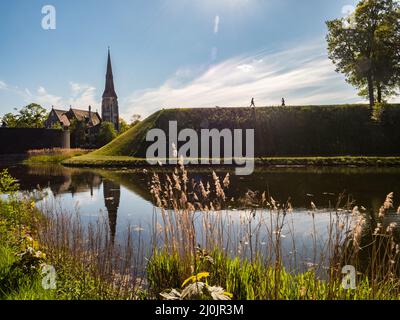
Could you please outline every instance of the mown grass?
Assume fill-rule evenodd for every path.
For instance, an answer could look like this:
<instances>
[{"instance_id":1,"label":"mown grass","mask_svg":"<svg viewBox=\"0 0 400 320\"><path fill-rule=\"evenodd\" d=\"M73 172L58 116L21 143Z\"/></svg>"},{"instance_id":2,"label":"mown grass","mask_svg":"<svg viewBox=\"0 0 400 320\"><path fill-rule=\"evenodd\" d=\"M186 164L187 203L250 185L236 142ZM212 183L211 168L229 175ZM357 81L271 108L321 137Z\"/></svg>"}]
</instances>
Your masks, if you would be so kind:
<instances>
[{"instance_id":1,"label":"mown grass","mask_svg":"<svg viewBox=\"0 0 400 320\"><path fill-rule=\"evenodd\" d=\"M350 156L336 156L334 157L266 157L254 159L256 165L260 167L293 166L313 166L317 167L326 166L343 166L372 167L400 166L400 157L384 157ZM62 165L74 167L128 167L132 168L139 167L152 167L145 158L138 158L126 156L107 156L90 153L81 156L70 158L62 162ZM221 160L221 165L211 165L214 167L232 167L232 165L225 165L222 158ZM208 165L197 164L190 164L190 166L205 167ZM166 159L162 159L162 163L166 163Z\"/></svg>"},{"instance_id":2,"label":"mown grass","mask_svg":"<svg viewBox=\"0 0 400 320\"><path fill-rule=\"evenodd\" d=\"M52 149L47 149L29 150L27 154L28 154L28 159L24 160L24 163L29 164L57 164L69 158L81 156L90 152L90 150L80 149L67 149L56 148Z\"/></svg>"}]
</instances>

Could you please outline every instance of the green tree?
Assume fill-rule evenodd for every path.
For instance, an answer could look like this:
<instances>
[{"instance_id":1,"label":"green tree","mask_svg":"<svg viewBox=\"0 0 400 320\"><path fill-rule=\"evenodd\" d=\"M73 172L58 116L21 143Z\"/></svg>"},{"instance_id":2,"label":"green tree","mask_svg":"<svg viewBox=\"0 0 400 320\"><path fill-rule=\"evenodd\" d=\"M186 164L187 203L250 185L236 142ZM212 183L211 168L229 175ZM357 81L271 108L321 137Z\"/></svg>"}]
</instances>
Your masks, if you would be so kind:
<instances>
[{"instance_id":1,"label":"green tree","mask_svg":"<svg viewBox=\"0 0 400 320\"><path fill-rule=\"evenodd\" d=\"M86 126L85 122L74 119L74 120L71 121L71 124L69 128L71 136L71 139L73 147L81 147L85 145L86 141Z\"/></svg>"},{"instance_id":2,"label":"green tree","mask_svg":"<svg viewBox=\"0 0 400 320\"><path fill-rule=\"evenodd\" d=\"M18 120L18 126L21 127L27 127L40 128L44 127L44 121L46 120L47 116L47 111L41 106L37 104L33 103L26 106L19 111Z\"/></svg>"},{"instance_id":3,"label":"green tree","mask_svg":"<svg viewBox=\"0 0 400 320\"><path fill-rule=\"evenodd\" d=\"M99 147L103 146L107 144L117 137L117 133L115 129L114 124L110 122L102 122L101 125L98 136L97 140L98 144Z\"/></svg>"},{"instance_id":4,"label":"green tree","mask_svg":"<svg viewBox=\"0 0 400 320\"><path fill-rule=\"evenodd\" d=\"M131 118L131 123L129 124L122 118L120 118L120 130L119 134L121 134L125 132L131 128L133 127L140 122L141 116L142 115L137 114L133 114Z\"/></svg>"},{"instance_id":5,"label":"green tree","mask_svg":"<svg viewBox=\"0 0 400 320\"><path fill-rule=\"evenodd\" d=\"M8 127L33 128L44 128L44 123L47 117L47 111L42 106L32 103L19 110L17 114L8 113L2 117L2 121L5 122Z\"/></svg>"},{"instance_id":6,"label":"green tree","mask_svg":"<svg viewBox=\"0 0 400 320\"><path fill-rule=\"evenodd\" d=\"M338 72L344 73L348 82L358 88L360 95L368 97L372 108L376 100L382 103L384 98L395 94L400 82L400 51L399 47L400 39L400 4L394 0L361 0L358 4L354 13L348 18L343 18L327 21L328 31L327 39L329 56L336 66Z\"/></svg>"},{"instance_id":7,"label":"green tree","mask_svg":"<svg viewBox=\"0 0 400 320\"><path fill-rule=\"evenodd\" d=\"M133 114L131 118L131 122L130 127L132 127L139 123L141 120L141 115L139 114Z\"/></svg>"},{"instance_id":8,"label":"green tree","mask_svg":"<svg viewBox=\"0 0 400 320\"><path fill-rule=\"evenodd\" d=\"M120 125L119 127L120 129L119 134L121 134L125 132L130 129L130 125L122 118L120 118L119 125Z\"/></svg>"},{"instance_id":9,"label":"green tree","mask_svg":"<svg viewBox=\"0 0 400 320\"><path fill-rule=\"evenodd\" d=\"M2 124L5 126L12 128L17 127L18 121L18 120L17 116L11 113L6 113L2 118Z\"/></svg>"},{"instance_id":10,"label":"green tree","mask_svg":"<svg viewBox=\"0 0 400 320\"><path fill-rule=\"evenodd\" d=\"M51 129L63 129L63 127L60 122L56 122L51 125Z\"/></svg>"}]
</instances>

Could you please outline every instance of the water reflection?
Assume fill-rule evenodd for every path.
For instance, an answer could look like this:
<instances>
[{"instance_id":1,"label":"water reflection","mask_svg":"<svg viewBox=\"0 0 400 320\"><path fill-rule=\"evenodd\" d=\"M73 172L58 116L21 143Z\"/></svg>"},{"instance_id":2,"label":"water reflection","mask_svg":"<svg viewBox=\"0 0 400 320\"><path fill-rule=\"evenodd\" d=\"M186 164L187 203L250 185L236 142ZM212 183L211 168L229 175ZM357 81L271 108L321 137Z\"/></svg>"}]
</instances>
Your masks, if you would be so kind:
<instances>
[{"instance_id":1,"label":"water reflection","mask_svg":"<svg viewBox=\"0 0 400 320\"><path fill-rule=\"evenodd\" d=\"M345 192L346 196L344 201L367 208L371 212L377 212L389 192L400 195L400 169L392 168L328 168L322 169L308 168L276 168L272 169L258 169L253 175L246 177L231 175L231 182L226 194L228 198L241 199L248 191L261 193L265 191L282 204L290 198L294 209L294 218L299 239L308 247L310 223L310 204L312 200L319 210L317 226L322 234L326 233L326 226L330 216L323 216L324 208L334 207L339 194ZM11 174L18 179L22 190L29 191L40 189L49 189L54 198L62 200L62 207L67 210L74 211L77 203L80 203L80 214L89 221L92 217L97 218L100 211L105 211L108 219L111 240L121 238L128 226L132 226L133 233L137 230L144 230L143 237L151 237L152 216L154 208L149 190L150 174L146 174L141 170L76 169L59 166L29 166L8 163L0 164L0 168L8 168ZM212 169L206 168L202 170L190 171L190 178L196 181L212 181ZM246 201L229 202L228 212L236 221L241 210L246 208ZM226 171L216 171L221 178L225 175ZM164 175L168 169L161 169L160 176ZM397 215L394 220L399 221Z\"/></svg>"},{"instance_id":2,"label":"water reflection","mask_svg":"<svg viewBox=\"0 0 400 320\"><path fill-rule=\"evenodd\" d=\"M103 182L103 191L105 206L107 209L108 215L108 219L110 230L110 235L112 243L114 243L115 239L117 222L118 210L120 202L120 196L121 192L120 185L110 180L105 179Z\"/></svg>"}]
</instances>

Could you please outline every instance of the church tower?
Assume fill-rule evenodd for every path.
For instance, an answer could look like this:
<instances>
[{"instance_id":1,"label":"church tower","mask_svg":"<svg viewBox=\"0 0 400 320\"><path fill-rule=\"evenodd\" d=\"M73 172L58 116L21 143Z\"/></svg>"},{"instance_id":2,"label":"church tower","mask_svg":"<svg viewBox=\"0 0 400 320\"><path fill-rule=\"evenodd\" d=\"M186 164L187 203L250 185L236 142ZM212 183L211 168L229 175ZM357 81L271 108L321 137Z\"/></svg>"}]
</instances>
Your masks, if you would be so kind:
<instances>
[{"instance_id":1,"label":"church tower","mask_svg":"<svg viewBox=\"0 0 400 320\"><path fill-rule=\"evenodd\" d=\"M114 86L113 75L111 61L110 53L110 49L108 47L108 56L106 78L105 89L102 98L102 120L113 123L116 130L119 131L119 117L118 98Z\"/></svg>"}]
</instances>

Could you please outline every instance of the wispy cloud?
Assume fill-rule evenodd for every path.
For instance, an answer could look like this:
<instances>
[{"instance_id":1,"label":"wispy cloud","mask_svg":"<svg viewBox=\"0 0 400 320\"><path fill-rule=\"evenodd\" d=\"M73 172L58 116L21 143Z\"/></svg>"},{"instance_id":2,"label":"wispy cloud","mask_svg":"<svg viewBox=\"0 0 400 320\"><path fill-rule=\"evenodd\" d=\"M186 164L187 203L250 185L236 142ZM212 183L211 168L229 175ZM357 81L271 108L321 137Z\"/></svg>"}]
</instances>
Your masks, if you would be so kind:
<instances>
[{"instance_id":1,"label":"wispy cloud","mask_svg":"<svg viewBox=\"0 0 400 320\"><path fill-rule=\"evenodd\" d=\"M37 91L32 95L31 93L30 97L28 94L26 101L29 102L34 102L40 104L44 106L50 106L48 105L54 106L58 106L62 104L62 98L58 96L48 93L46 89L42 86L37 89Z\"/></svg>"},{"instance_id":2,"label":"wispy cloud","mask_svg":"<svg viewBox=\"0 0 400 320\"><path fill-rule=\"evenodd\" d=\"M70 82L70 86L72 95L68 102L71 105L76 106L79 108L86 108L90 105L94 109L99 107L100 103L96 98L96 88L90 85L85 84L81 84L74 82Z\"/></svg>"},{"instance_id":3,"label":"wispy cloud","mask_svg":"<svg viewBox=\"0 0 400 320\"><path fill-rule=\"evenodd\" d=\"M217 64L209 66L203 73L184 83L175 80L175 76L167 80L161 87L136 92L127 99L124 117L128 118L133 113L148 115L161 108L184 107L244 106L249 105L250 99L254 96L257 106L279 105L283 96L289 105L308 104L350 103L361 101L354 89L346 83L343 76L335 72L335 68L325 54L326 50L323 43L307 43L300 46L278 52L262 52L235 57Z\"/></svg>"},{"instance_id":4,"label":"wispy cloud","mask_svg":"<svg viewBox=\"0 0 400 320\"><path fill-rule=\"evenodd\" d=\"M219 31L220 18L219 15L216 15L214 19L214 34L217 34Z\"/></svg>"},{"instance_id":5,"label":"wispy cloud","mask_svg":"<svg viewBox=\"0 0 400 320\"><path fill-rule=\"evenodd\" d=\"M0 90L6 89L7 88L7 84L5 82L1 81L0 82Z\"/></svg>"},{"instance_id":6,"label":"wispy cloud","mask_svg":"<svg viewBox=\"0 0 400 320\"><path fill-rule=\"evenodd\" d=\"M16 86L9 85L3 81L0 81L0 90L6 90L21 97L25 103L37 103L48 109L52 106L60 108L68 108L70 105L76 108L85 109L90 105L91 105L93 109L99 108L100 103L96 98L96 88L90 85L77 83L71 81L69 84L69 93L67 97L62 96L50 93L48 91L44 86L40 86L33 92L27 88L23 89Z\"/></svg>"}]
</instances>

